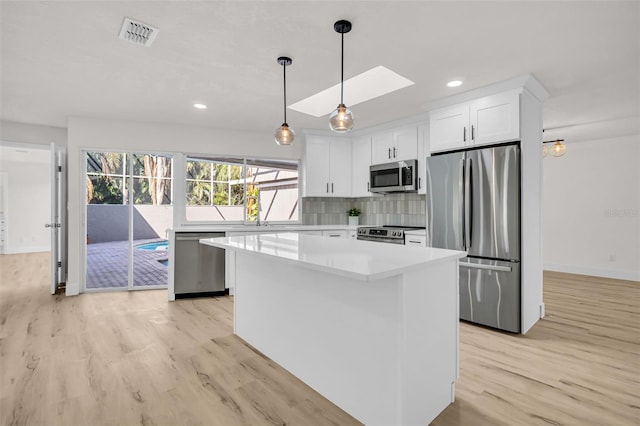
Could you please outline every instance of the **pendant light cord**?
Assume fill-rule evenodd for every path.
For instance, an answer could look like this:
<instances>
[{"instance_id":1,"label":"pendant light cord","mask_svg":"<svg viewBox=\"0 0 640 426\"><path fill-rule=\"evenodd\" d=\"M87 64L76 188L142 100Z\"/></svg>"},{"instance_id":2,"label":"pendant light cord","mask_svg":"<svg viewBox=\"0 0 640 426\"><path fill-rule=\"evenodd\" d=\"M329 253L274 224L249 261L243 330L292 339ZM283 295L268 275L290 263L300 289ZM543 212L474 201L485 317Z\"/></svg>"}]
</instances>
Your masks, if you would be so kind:
<instances>
[{"instance_id":1,"label":"pendant light cord","mask_svg":"<svg viewBox=\"0 0 640 426\"><path fill-rule=\"evenodd\" d=\"M343 104L343 90L344 70L344 33L341 33L341 99L340 103Z\"/></svg>"},{"instance_id":2,"label":"pendant light cord","mask_svg":"<svg viewBox=\"0 0 640 426\"><path fill-rule=\"evenodd\" d=\"M286 64L283 64L283 82L284 88L283 92L284 94L283 105L284 119L284 123L287 123L286 114Z\"/></svg>"}]
</instances>

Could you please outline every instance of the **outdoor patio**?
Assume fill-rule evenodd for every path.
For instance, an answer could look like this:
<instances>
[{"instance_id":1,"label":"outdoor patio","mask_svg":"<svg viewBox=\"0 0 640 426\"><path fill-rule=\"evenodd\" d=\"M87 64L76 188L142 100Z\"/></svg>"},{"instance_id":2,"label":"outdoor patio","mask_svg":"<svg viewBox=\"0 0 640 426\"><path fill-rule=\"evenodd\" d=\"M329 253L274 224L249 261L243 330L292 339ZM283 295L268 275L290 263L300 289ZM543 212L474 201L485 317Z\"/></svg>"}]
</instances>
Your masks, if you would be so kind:
<instances>
[{"instance_id":1,"label":"outdoor patio","mask_svg":"<svg viewBox=\"0 0 640 426\"><path fill-rule=\"evenodd\" d=\"M121 288L126 288L128 281L128 267L129 245L128 241L114 241L116 242L93 243L87 245L87 274L86 289ZM134 247L142 244L166 241L167 240L157 239L134 240L133 287L140 287L162 285L167 285L168 280L167 267L161 262L167 260L168 256L167 250L149 250L141 249Z\"/></svg>"}]
</instances>

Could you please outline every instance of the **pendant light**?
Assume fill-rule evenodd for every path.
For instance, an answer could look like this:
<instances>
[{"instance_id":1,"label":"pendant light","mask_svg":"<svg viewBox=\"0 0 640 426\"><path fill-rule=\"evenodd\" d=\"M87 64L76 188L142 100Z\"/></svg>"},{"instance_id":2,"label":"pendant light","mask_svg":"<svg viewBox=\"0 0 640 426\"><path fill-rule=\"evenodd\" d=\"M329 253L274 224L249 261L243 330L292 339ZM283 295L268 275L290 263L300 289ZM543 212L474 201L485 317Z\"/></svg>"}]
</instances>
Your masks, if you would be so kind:
<instances>
[{"instance_id":1,"label":"pendant light","mask_svg":"<svg viewBox=\"0 0 640 426\"><path fill-rule=\"evenodd\" d=\"M559 157L563 156L566 152L566 145L563 145L564 139L559 139L552 141L543 141L543 146L542 150L544 158L549 153L555 157ZM553 143L555 144L548 150L544 145L544 144Z\"/></svg>"},{"instance_id":2,"label":"pendant light","mask_svg":"<svg viewBox=\"0 0 640 426\"><path fill-rule=\"evenodd\" d=\"M344 34L349 32L351 30L352 26L351 22L344 20L340 20L334 23L334 30L341 35L341 73L340 96L340 103L335 111L331 113L329 123L331 130L337 133L344 133L349 131L353 128L354 122L353 114L345 105L343 100L344 60Z\"/></svg>"},{"instance_id":3,"label":"pendant light","mask_svg":"<svg viewBox=\"0 0 640 426\"><path fill-rule=\"evenodd\" d=\"M284 97L284 121L282 125L276 130L275 135L275 140L278 145L282 145L287 146L292 144L295 138L295 132L288 126L286 118L286 107L287 109L286 100L286 66L291 65L292 63L292 59L288 57L279 57L277 60L279 64L283 66Z\"/></svg>"},{"instance_id":4,"label":"pendant light","mask_svg":"<svg viewBox=\"0 0 640 426\"><path fill-rule=\"evenodd\" d=\"M559 157L563 156L566 152L566 146L561 142L564 140L557 140L550 150L551 155L555 157Z\"/></svg>"}]
</instances>

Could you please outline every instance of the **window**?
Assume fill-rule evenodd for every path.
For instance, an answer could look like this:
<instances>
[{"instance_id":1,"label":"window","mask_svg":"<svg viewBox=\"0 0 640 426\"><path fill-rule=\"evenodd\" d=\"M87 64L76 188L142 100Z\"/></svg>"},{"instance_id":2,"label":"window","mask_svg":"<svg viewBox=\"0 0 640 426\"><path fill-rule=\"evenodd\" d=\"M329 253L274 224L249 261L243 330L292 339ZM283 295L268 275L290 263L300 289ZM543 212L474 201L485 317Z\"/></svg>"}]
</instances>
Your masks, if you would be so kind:
<instances>
[{"instance_id":1,"label":"window","mask_svg":"<svg viewBox=\"0 0 640 426\"><path fill-rule=\"evenodd\" d=\"M260 221L298 221L298 162L284 161L229 158L187 158L186 167L186 219L190 221L255 222L259 214Z\"/></svg>"},{"instance_id":2,"label":"window","mask_svg":"<svg viewBox=\"0 0 640 426\"><path fill-rule=\"evenodd\" d=\"M140 205L159 205L172 203L171 196L172 162L171 157L146 154L130 154L114 152L87 152L87 181L86 204L129 204L129 190L132 186L133 204Z\"/></svg>"}]
</instances>

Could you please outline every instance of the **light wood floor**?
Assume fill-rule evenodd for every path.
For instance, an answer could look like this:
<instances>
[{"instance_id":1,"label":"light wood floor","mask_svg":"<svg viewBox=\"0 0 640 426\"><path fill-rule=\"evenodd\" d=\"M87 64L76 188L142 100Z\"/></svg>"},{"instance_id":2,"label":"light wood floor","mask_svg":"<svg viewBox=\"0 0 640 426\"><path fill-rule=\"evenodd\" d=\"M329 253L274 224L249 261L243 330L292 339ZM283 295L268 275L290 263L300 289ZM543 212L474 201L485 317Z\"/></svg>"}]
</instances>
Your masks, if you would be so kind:
<instances>
[{"instance_id":1,"label":"light wood floor","mask_svg":"<svg viewBox=\"0 0 640 426\"><path fill-rule=\"evenodd\" d=\"M86 294L74 298L48 295L48 254L0 255L0 425L101 425L124 424L159 425L350 425L359 423L232 334L232 303L230 298L183 300L168 304L164 290ZM461 323L460 377L457 383L457 400L434 421L432 425L636 425L640 423L640 283L545 272L545 301L548 315L525 336L515 336Z\"/></svg>"}]
</instances>

